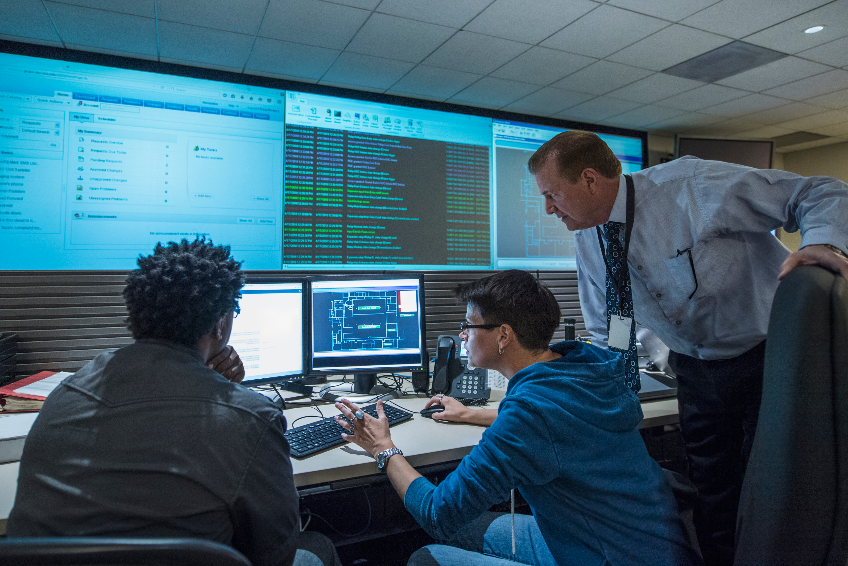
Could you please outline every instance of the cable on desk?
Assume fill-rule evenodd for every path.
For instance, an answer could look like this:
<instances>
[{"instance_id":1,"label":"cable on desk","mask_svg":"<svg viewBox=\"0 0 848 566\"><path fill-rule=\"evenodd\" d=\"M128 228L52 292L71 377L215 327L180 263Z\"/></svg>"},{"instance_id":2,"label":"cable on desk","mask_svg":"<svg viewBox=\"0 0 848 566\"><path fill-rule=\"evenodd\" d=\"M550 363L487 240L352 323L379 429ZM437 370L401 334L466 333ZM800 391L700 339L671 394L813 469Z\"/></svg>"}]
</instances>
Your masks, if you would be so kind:
<instances>
[{"instance_id":1,"label":"cable on desk","mask_svg":"<svg viewBox=\"0 0 848 566\"><path fill-rule=\"evenodd\" d=\"M275 385L276 384L271 383L270 385L280 400L281 402L281 411L283 411L286 409L286 405L285 400L282 396L280 392Z\"/></svg>"},{"instance_id":2,"label":"cable on desk","mask_svg":"<svg viewBox=\"0 0 848 566\"><path fill-rule=\"evenodd\" d=\"M307 526L313 516L323 521L332 530L339 535L349 538L353 538L364 534L370 527L370 523L372 519L372 509L368 493L363 485L361 488L365 498L368 510L368 518L365 526L361 531L351 534L342 532L337 529L328 521L323 517L310 511L308 507L304 510L308 517L306 523ZM305 529L305 524L301 529L301 530Z\"/></svg>"},{"instance_id":3,"label":"cable on desk","mask_svg":"<svg viewBox=\"0 0 848 566\"><path fill-rule=\"evenodd\" d=\"M323 413L317 405L311 405L318 413L321 416L309 415L305 415L297 418L289 424L289 428L293 428L295 423L300 420L306 418L319 418L323 419L324 417Z\"/></svg>"}]
</instances>

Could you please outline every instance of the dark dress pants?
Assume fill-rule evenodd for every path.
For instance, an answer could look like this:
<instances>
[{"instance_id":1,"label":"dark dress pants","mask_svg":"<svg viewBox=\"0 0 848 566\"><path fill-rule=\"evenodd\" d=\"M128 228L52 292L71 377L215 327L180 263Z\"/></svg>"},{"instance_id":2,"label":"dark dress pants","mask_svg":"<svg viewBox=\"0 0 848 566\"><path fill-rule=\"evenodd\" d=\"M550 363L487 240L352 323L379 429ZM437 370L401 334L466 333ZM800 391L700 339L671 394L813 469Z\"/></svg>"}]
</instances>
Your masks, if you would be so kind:
<instances>
[{"instance_id":1,"label":"dark dress pants","mask_svg":"<svg viewBox=\"0 0 848 566\"><path fill-rule=\"evenodd\" d=\"M694 519L699 543L706 566L732 566L736 519L742 483L755 432L761 399L765 346L763 342L740 356L725 360L701 360L674 352L670 353L669 364L677 376L681 433L686 448L690 478L698 490Z\"/></svg>"}]
</instances>

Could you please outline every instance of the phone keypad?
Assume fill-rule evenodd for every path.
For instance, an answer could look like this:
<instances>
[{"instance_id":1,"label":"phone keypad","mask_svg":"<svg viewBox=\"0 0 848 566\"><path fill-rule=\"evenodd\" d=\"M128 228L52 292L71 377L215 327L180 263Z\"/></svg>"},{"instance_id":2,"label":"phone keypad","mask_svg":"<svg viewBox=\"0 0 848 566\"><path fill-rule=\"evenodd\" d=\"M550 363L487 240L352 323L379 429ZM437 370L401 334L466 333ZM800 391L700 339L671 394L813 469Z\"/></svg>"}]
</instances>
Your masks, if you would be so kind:
<instances>
[{"instance_id":1,"label":"phone keypad","mask_svg":"<svg viewBox=\"0 0 848 566\"><path fill-rule=\"evenodd\" d=\"M478 394L480 390L480 381L478 376L473 374L462 374L457 381L458 381L457 385L459 386L458 392L464 394L472 394L470 395Z\"/></svg>"}]
</instances>

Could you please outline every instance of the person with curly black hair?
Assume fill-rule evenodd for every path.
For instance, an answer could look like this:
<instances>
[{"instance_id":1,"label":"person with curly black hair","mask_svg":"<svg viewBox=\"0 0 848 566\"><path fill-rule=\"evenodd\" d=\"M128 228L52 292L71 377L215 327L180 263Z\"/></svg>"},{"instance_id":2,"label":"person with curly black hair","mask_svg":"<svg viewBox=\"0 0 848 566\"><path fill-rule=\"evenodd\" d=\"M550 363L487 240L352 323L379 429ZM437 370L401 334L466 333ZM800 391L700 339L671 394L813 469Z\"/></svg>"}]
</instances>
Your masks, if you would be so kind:
<instances>
[{"instance_id":1,"label":"person with curly black hair","mask_svg":"<svg viewBox=\"0 0 848 566\"><path fill-rule=\"evenodd\" d=\"M138 257L139 268L129 274L123 294L129 313L127 324L135 339L158 339L189 347L200 347L201 351L223 339L223 347L216 352L206 352L207 364L232 382L241 382L245 374L243 365L234 349L227 345L232 324L232 315L238 312L237 300L241 297L240 290L244 283L240 268L241 264L230 257L230 249L226 246L215 246L201 238L190 243L184 239L179 243L157 244L153 255ZM213 343L202 340L214 325Z\"/></svg>"},{"instance_id":2,"label":"person with curly black hair","mask_svg":"<svg viewBox=\"0 0 848 566\"><path fill-rule=\"evenodd\" d=\"M62 383L47 399L27 439L21 460L16 499L7 524L8 537L75 536L157 538L187 537L204 538L231 545L246 556L254 566L339 565L333 544L319 533L299 533L298 496L295 489L284 415L269 399L240 385L245 370L236 351L227 345L243 281L239 263L230 257L230 248L200 239L156 246L153 255L138 257L138 269L129 274L124 294L129 314L127 322L136 342L113 352L104 352Z\"/></svg>"}]
</instances>

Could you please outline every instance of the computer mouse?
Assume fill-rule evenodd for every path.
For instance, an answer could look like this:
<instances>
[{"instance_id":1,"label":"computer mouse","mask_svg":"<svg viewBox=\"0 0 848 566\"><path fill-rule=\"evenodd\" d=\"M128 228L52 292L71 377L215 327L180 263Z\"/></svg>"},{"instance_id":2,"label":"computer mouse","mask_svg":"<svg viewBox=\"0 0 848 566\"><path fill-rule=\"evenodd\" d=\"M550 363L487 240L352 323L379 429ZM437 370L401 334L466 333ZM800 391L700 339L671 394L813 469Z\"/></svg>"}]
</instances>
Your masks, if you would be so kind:
<instances>
[{"instance_id":1,"label":"computer mouse","mask_svg":"<svg viewBox=\"0 0 848 566\"><path fill-rule=\"evenodd\" d=\"M423 417L432 418L433 414L441 412L445 410L444 406L440 404L432 404L429 408L421 410L420 413Z\"/></svg>"}]
</instances>

